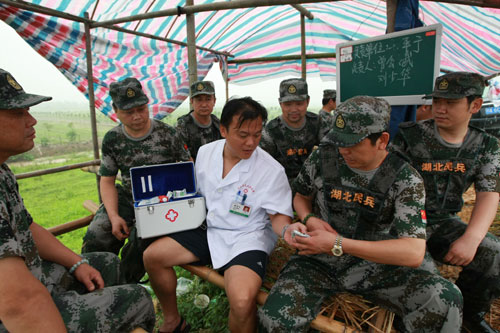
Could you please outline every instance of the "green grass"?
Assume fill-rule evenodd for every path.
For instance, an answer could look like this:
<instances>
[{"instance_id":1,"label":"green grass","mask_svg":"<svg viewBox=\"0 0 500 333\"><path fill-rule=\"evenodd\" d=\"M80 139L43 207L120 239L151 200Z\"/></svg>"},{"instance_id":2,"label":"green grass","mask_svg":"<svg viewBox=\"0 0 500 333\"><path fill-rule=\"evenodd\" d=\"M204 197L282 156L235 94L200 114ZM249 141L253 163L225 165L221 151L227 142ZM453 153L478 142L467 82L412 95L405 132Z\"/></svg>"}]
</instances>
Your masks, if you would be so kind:
<instances>
[{"instance_id":1,"label":"green grass","mask_svg":"<svg viewBox=\"0 0 500 333\"><path fill-rule=\"evenodd\" d=\"M75 169L54 174L18 180L21 197L22 196L26 207L32 216L34 221L46 228L52 227L64 223L86 216L90 214L81 204L86 200L90 199L98 203L98 198L96 178L94 174ZM91 152L78 155L73 154L57 157L58 160L66 158L66 162L52 163L48 162L42 163L34 163L29 165L9 164L15 174L56 167L64 165L87 161L92 159ZM63 243L74 251L80 253L82 238L87 228L83 228L58 237Z\"/></svg>"}]
</instances>

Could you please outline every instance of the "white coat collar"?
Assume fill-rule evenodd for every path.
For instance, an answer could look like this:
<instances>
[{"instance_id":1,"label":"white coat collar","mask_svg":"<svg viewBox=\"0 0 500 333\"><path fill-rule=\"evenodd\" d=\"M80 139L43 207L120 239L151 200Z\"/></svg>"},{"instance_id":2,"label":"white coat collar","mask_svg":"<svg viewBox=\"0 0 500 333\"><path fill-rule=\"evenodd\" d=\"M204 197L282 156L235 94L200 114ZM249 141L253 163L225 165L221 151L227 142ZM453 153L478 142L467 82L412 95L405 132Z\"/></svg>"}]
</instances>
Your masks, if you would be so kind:
<instances>
[{"instance_id":1,"label":"white coat collar","mask_svg":"<svg viewBox=\"0 0 500 333\"><path fill-rule=\"evenodd\" d=\"M240 178L240 174L243 173L249 172L257 157L259 147L252 153L251 158L240 160L226 176L222 181L223 186L231 184L237 182ZM226 141L225 139L221 140L215 152L215 156L219 156L221 163L218 164L217 171L222 179L223 163L223 151Z\"/></svg>"}]
</instances>

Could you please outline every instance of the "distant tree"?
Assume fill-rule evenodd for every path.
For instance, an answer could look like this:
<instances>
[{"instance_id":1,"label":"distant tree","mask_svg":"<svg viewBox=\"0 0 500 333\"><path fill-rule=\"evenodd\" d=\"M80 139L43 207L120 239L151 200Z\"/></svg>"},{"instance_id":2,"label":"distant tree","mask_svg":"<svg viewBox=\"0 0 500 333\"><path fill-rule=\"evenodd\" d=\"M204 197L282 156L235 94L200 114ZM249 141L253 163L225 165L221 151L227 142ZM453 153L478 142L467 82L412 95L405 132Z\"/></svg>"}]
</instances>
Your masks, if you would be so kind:
<instances>
[{"instance_id":1,"label":"distant tree","mask_svg":"<svg viewBox=\"0 0 500 333\"><path fill-rule=\"evenodd\" d=\"M66 136L70 142L74 142L77 136L77 135L76 131L72 128L72 125L69 130L66 134ZM71 122L70 124L72 124Z\"/></svg>"},{"instance_id":2,"label":"distant tree","mask_svg":"<svg viewBox=\"0 0 500 333\"><path fill-rule=\"evenodd\" d=\"M49 144L49 139L46 137L42 137L40 140L41 146L44 147L48 146Z\"/></svg>"}]
</instances>

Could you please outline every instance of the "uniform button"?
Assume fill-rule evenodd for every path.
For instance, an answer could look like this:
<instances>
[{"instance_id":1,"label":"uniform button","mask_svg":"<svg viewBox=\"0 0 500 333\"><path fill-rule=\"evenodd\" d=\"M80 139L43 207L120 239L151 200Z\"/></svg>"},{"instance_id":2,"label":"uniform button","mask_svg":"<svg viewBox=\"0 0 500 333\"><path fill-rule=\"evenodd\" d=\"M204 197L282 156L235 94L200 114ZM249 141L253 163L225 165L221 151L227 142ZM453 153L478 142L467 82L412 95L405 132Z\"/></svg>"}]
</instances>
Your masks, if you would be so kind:
<instances>
[{"instance_id":1,"label":"uniform button","mask_svg":"<svg viewBox=\"0 0 500 333\"><path fill-rule=\"evenodd\" d=\"M220 188L218 189L217 190L218 193L222 193L223 190Z\"/></svg>"},{"instance_id":2,"label":"uniform button","mask_svg":"<svg viewBox=\"0 0 500 333\"><path fill-rule=\"evenodd\" d=\"M214 218L215 214L212 212L210 212L209 215L210 218Z\"/></svg>"}]
</instances>

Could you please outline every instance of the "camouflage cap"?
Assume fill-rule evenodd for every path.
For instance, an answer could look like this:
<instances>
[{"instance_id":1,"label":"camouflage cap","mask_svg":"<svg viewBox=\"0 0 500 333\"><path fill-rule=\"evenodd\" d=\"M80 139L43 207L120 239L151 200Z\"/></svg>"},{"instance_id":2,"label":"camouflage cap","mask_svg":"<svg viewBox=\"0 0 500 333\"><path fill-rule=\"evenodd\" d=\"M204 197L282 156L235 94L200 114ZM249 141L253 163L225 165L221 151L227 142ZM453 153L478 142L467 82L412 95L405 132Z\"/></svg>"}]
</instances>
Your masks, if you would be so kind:
<instances>
[{"instance_id":1,"label":"camouflage cap","mask_svg":"<svg viewBox=\"0 0 500 333\"><path fill-rule=\"evenodd\" d=\"M194 97L198 95L204 94L211 95L215 95L215 90L214 85L212 81L197 81L191 85L190 92L190 98Z\"/></svg>"},{"instance_id":2,"label":"camouflage cap","mask_svg":"<svg viewBox=\"0 0 500 333\"><path fill-rule=\"evenodd\" d=\"M336 98L336 90L330 89L325 89L327 90L323 90L323 99L331 99L335 100Z\"/></svg>"},{"instance_id":3,"label":"camouflage cap","mask_svg":"<svg viewBox=\"0 0 500 333\"><path fill-rule=\"evenodd\" d=\"M474 95L482 96L486 83L485 79L482 75L470 72L455 72L443 75L436 78L434 89L432 94L425 96L425 98L431 98L435 97L439 98L456 99Z\"/></svg>"},{"instance_id":4,"label":"camouflage cap","mask_svg":"<svg viewBox=\"0 0 500 333\"><path fill-rule=\"evenodd\" d=\"M12 76L10 73L0 68L0 109L6 110L19 109L27 108L33 106L42 102L51 100L52 97L30 94L26 93L16 80Z\"/></svg>"},{"instance_id":5,"label":"camouflage cap","mask_svg":"<svg viewBox=\"0 0 500 333\"><path fill-rule=\"evenodd\" d=\"M279 102L298 101L306 100L309 96L308 91L307 81L301 78L297 78L295 79L289 79L283 80L280 84L280 95Z\"/></svg>"},{"instance_id":6,"label":"camouflage cap","mask_svg":"<svg viewBox=\"0 0 500 333\"><path fill-rule=\"evenodd\" d=\"M114 104L116 105L116 107L122 110L127 110L135 107L144 105L148 103L149 99L142 90L142 86L140 82L135 78L127 78L123 80L118 82L114 82L110 84L110 95Z\"/></svg>"},{"instance_id":7,"label":"camouflage cap","mask_svg":"<svg viewBox=\"0 0 500 333\"><path fill-rule=\"evenodd\" d=\"M389 104L386 100L379 98L367 96L357 96L349 99L339 105L335 112L335 122L334 126L327 135L328 140L341 147L347 147L352 146L360 142L371 134L387 131L389 125L391 108Z\"/></svg>"}]
</instances>

